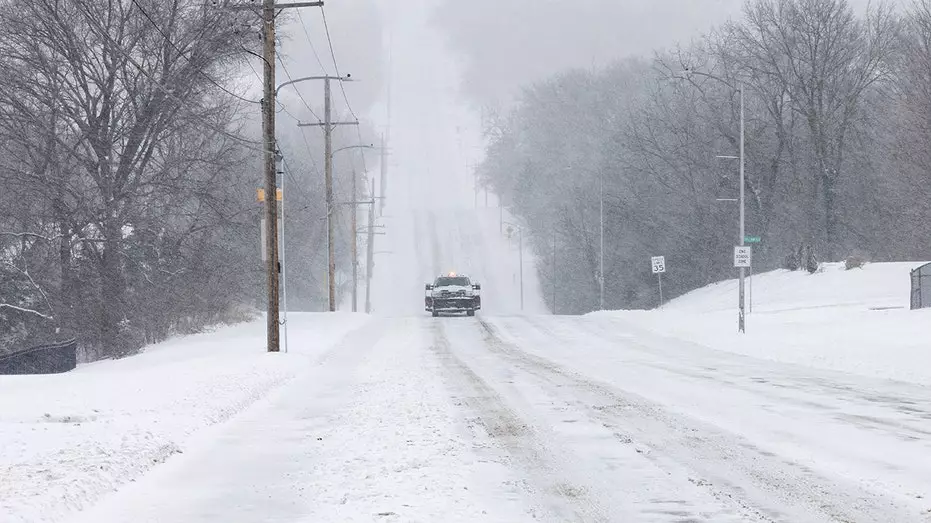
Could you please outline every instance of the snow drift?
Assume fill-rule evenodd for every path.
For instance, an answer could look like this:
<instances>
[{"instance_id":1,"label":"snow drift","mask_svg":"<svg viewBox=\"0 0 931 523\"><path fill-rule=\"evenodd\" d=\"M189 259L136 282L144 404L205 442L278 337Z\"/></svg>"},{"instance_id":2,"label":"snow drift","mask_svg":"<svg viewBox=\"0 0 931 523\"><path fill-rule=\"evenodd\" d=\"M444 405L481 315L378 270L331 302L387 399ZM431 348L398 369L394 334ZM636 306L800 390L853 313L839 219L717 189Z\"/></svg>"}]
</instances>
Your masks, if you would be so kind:
<instances>
[{"instance_id":1,"label":"snow drift","mask_svg":"<svg viewBox=\"0 0 931 523\"><path fill-rule=\"evenodd\" d=\"M636 324L657 333L722 350L768 359L868 376L931 384L931 353L926 349L931 335L931 311L909 311L910 271L923 263L869 263L864 268L847 271L842 264L825 264L821 272L813 274L780 270L754 276L748 290L752 289L752 312L747 315L747 334L737 334L737 280L728 280L694 291L668 303L661 310L604 312L591 315Z\"/></svg>"}]
</instances>

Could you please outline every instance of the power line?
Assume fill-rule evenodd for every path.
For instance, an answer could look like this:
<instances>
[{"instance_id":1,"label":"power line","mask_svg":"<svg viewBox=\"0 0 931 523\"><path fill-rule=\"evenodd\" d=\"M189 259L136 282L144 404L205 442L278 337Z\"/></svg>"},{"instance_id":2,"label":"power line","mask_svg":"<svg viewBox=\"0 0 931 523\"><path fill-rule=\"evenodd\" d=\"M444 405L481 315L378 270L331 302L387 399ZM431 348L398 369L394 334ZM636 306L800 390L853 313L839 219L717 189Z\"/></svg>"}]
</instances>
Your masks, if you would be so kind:
<instances>
[{"instance_id":1,"label":"power line","mask_svg":"<svg viewBox=\"0 0 931 523\"><path fill-rule=\"evenodd\" d=\"M250 63L252 62L247 60L246 64L247 63L254 74L259 81L262 82L262 80L261 76L255 69L252 63Z\"/></svg>"},{"instance_id":2,"label":"power line","mask_svg":"<svg viewBox=\"0 0 931 523\"><path fill-rule=\"evenodd\" d=\"M299 127L301 134L302 140L307 148L312 167L315 175L319 176L321 174L318 166L316 162L315 158L311 152L313 149L307 140L307 138L303 127ZM301 124L301 120L294 115L289 111L282 105L281 110L297 122Z\"/></svg>"},{"instance_id":3,"label":"power line","mask_svg":"<svg viewBox=\"0 0 931 523\"><path fill-rule=\"evenodd\" d=\"M337 76L343 76L340 72L338 62L336 57L332 40L328 25L325 9L321 6L321 13L329 48L335 71ZM350 113L357 122L360 120L351 105L344 86L344 82L339 82L339 86L346 105ZM360 151L364 171L369 172L366 164L364 151ZM360 145L364 142L359 126L355 126Z\"/></svg>"},{"instance_id":4,"label":"power line","mask_svg":"<svg viewBox=\"0 0 931 523\"><path fill-rule=\"evenodd\" d=\"M168 34L161 28L141 5L137 0L131 0L132 4L136 6L143 15L160 34L164 37L166 42L178 52L178 56L193 64L191 60L184 55L184 51L173 42ZM231 91L224 87L202 70L197 69L197 72L204 76L208 81L221 90L229 95L234 97L242 101L255 104L260 104L260 101L252 100L243 97Z\"/></svg>"},{"instance_id":5,"label":"power line","mask_svg":"<svg viewBox=\"0 0 931 523\"><path fill-rule=\"evenodd\" d=\"M149 72L144 68L122 48L120 43L116 42L98 22L93 16L93 14L83 10L86 21L96 29L99 35L113 45L113 49L125 59L153 84L153 86L175 101L179 104L179 109L187 109L189 114L202 121L205 127L234 140L241 142L250 149L259 152L264 151L264 144L260 142L243 137L216 126L208 122L200 115L187 108L188 102L180 98L172 92L170 87L167 87L151 76Z\"/></svg>"},{"instance_id":6,"label":"power line","mask_svg":"<svg viewBox=\"0 0 931 523\"><path fill-rule=\"evenodd\" d=\"M324 25L326 35L331 56L334 65L336 76L343 76L340 72L333 45L324 8L321 8L322 18ZM340 88L348 109L356 121L360 120L353 110L346 94L343 82L339 82Z\"/></svg>"},{"instance_id":7,"label":"power line","mask_svg":"<svg viewBox=\"0 0 931 523\"><path fill-rule=\"evenodd\" d=\"M311 153L309 156L315 175L320 176L320 171L315 159L314 155ZM305 128L300 127L301 135L306 147L307 147L308 151L312 151L313 150L310 144L307 139L305 132Z\"/></svg>"},{"instance_id":8,"label":"power line","mask_svg":"<svg viewBox=\"0 0 931 523\"><path fill-rule=\"evenodd\" d=\"M301 10L297 10L297 11L301 26L306 37L309 45L312 51L317 62L324 74L328 76L329 74L326 68L323 64L321 59L312 41L310 34L301 14Z\"/></svg>"},{"instance_id":9,"label":"power line","mask_svg":"<svg viewBox=\"0 0 931 523\"><path fill-rule=\"evenodd\" d=\"M318 123L322 121L318 115L317 115L301 93L296 87L295 90L303 103L310 113L317 119ZM283 59L280 54L276 52L276 56L278 61L281 65L283 70L290 81L293 82L293 79L287 68Z\"/></svg>"}]
</instances>

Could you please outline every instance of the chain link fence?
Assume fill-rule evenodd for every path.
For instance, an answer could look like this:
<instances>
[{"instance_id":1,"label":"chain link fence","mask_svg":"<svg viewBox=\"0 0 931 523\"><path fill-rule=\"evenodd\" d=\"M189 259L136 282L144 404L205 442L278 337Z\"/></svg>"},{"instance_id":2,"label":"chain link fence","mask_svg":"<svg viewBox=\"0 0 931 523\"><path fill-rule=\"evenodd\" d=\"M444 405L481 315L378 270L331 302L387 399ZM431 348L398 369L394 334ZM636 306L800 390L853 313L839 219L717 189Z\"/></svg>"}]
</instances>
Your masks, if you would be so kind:
<instances>
[{"instance_id":1,"label":"chain link fence","mask_svg":"<svg viewBox=\"0 0 931 523\"><path fill-rule=\"evenodd\" d=\"M914 310L924 308L931 307L931 262L911 271L911 309Z\"/></svg>"}]
</instances>

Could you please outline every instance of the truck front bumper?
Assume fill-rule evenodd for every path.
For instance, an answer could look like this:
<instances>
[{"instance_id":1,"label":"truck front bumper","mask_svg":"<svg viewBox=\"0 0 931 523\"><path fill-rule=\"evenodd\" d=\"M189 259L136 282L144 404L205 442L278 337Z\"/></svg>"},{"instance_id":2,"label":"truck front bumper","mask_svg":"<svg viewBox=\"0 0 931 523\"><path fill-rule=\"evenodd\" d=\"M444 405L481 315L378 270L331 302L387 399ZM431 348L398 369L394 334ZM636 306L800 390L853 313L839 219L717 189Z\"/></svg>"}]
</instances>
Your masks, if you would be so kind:
<instances>
[{"instance_id":1,"label":"truck front bumper","mask_svg":"<svg viewBox=\"0 0 931 523\"><path fill-rule=\"evenodd\" d=\"M479 310L481 309L481 301L479 297L455 298L430 298L428 297L425 304L425 310L428 312L465 312Z\"/></svg>"}]
</instances>

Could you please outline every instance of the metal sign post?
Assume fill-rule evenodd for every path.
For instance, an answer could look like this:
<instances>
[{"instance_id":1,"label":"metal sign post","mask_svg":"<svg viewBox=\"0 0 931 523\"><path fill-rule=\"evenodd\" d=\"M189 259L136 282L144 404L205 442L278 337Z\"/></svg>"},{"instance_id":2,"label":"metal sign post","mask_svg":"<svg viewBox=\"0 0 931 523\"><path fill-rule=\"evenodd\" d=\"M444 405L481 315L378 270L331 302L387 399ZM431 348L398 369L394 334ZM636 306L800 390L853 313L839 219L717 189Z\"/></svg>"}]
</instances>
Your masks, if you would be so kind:
<instances>
[{"instance_id":1,"label":"metal sign post","mask_svg":"<svg viewBox=\"0 0 931 523\"><path fill-rule=\"evenodd\" d=\"M748 246L735 246L734 251L734 264L735 268L740 268L741 270L749 268L752 270L752 247ZM752 286L751 289L751 299L750 297L751 305L751 313L752 311ZM751 283L752 281L752 272L751 273Z\"/></svg>"},{"instance_id":2,"label":"metal sign post","mask_svg":"<svg viewBox=\"0 0 931 523\"><path fill-rule=\"evenodd\" d=\"M752 255L751 257L751 263L749 267L748 290L748 314L753 312L752 283L753 278ZM744 240L744 244L760 244L762 241L762 237L760 236L745 235Z\"/></svg>"},{"instance_id":3,"label":"metal sign post","mask_svg":"<svg viewBox=\"0 0 931 523\"><path fill-rule=\"evenodd\" d=\"M657 275L658 279L659 295L659 307L662 307L664 301L663 297L662 282L662 274L666 272L665 256L655 256L651 258L652 272Z\"/></svg>"}]
</instances>

